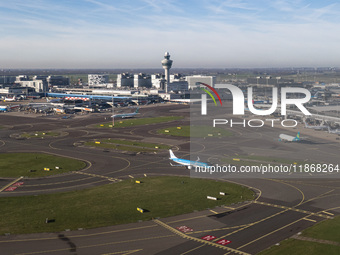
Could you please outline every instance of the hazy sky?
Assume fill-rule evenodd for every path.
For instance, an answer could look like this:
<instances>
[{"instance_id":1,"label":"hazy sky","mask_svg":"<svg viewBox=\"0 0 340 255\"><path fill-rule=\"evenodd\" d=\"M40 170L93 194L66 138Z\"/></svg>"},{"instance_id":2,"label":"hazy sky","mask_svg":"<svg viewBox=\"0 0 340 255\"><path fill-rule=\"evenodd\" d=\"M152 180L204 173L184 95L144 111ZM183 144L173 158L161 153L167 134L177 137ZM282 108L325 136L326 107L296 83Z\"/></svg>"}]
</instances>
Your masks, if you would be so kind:
<instances>
[{"instance_id":1,"label":"hazy sky","mask_svg":"<svg viewBox=\"0 0 340 255\"><path fill-rule=\"evenodd\" d=\"M259 67L340 66L340 2L333 0L224 0L61 0L0 0L0 69L15 68L159 68L165 51L169 51L174 62L172 67L204 67L208 68L215 67L225 68L236 67Z\"/></svg>"}]
</instances>

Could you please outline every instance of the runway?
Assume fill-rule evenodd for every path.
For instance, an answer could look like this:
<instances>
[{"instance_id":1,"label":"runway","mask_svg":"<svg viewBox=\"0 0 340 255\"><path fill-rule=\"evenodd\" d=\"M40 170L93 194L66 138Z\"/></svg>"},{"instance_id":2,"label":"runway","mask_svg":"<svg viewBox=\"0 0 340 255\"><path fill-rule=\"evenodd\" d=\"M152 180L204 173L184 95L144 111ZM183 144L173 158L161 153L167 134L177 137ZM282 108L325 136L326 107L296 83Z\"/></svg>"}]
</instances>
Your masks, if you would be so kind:
<instances>
[{"instance_id":1,"label":"runway","mask_svg":"<svg viewBox=\"0 0 340 255\"><path fill-rule=\"evenodd\" d=\"M47 233L24 235L12 235L0 237L1 254L254 254L292 236L300 231L321 221L331 218L340 213L339 190L339 180L333 176L322 179L308 179L286 178L273 179L263 178L234 178L226 180L251 187L256 195L255 200L229 206L212 208L204 211L144 222L86 230L82 229L57 233ZM178 114L186 117L184 120L160 124L112 130L93 128L93 124L104 122L104 115L97 114L71 119L64 119L53 117L41 117L13 116L5 114L0 115L2 126L0 140L0 152L37 151L76 158L88 162L85 170L44 178L24 178L24 185L12 192L1 192L0 197L44 194L85 188L115 182L122 179L146 175L189 175L189 171L182 168L170 167L167 152L154 155L134 155L117 152L78 146L79 142L97 138L126 138L145 141L162 141L178 149L177 156L186 157L189 152L189 138L170 137L156 134L158 128L189 124L187 106L181 105L166 105L156 108L141 108L141 114L160 116ZM198 146L196 151L203 161L212 157L217 149L229 156L254 153L274 157L284 154L287 159L296 159L296 154L303 160L311 160L322 163L338 163L339 142L335 140L330 141L317 136L311 136L310 143L304 144L281 143L274 139L282 131L266 127L262 129L233 129L234 136L218 140L205 141L203 146ZM55 130L68 134L62 137L24 140L12 138L13 133L28 131L48 131ZM2 178L0 182L0 188L14 180Z\"/></svg>"}]
</instances>

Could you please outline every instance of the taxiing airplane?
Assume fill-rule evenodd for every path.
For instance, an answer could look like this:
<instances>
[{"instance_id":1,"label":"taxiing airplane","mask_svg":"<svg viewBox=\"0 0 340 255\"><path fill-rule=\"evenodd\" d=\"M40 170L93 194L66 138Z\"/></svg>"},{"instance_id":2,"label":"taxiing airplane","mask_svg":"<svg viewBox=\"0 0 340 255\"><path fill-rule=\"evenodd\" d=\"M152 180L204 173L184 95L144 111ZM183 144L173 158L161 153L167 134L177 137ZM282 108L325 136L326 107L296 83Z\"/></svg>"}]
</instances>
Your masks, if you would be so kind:
<instances>
[{"instance_id":1,"label":"taxiing airplane","mask_svg":"<svg viewBox=\"0 0 340 255\"><path fill-rule=\"evenodd\" d=\"M174 154L172 150L170 148L169 153L170 153L170 157L169 159L173 161L179 165L173 165L171 162L170 165L173 166L184 166L188 169L191 169L193 167L206 167L210 166L206 163L198 161L200 160L198 157L197 161L194 161L185 159L177 158Z\"/></svg>"},{"instance_id":2,"label":"taxiing airplane","mask_svg":"<svg viewBox=\"0 0 340 255\"><path fill-rule=\"evenodd\" d=\"M280 134L279 137L279 141L297 142L302 140L300 138L300 133L299 131L295 137L293 136L288 135L284 134Z\"/></svg>"},{"instance_id":3,"label":"taxiing airplane","mask_svg":"<svg viewBox=\"0 0 340 255\"><path fill-rule=\"evenodd\" d=\"M339 129L335 129L331 130L329 126L328 129L328 133L336 134L340 135L340 130Z\"/></svg>"},{"instance_id":4,"label":"taxiing airplane","mask_svg":"<svg viewBox=\"0 0 340 255\"><path fill-rule=\"evenodd\" d=\"M121 117L119 118L131 118L138 114L139 108L137 108L135 112L131 113L119 114L112 115L111 117L117 118Z\"/></svg>"},{"instance_id":5,"label":"taxiing airplane","mask_svg":"<svg viewBox=\"0 0 340 255\"><path fill-rule=\"evenodd\" d=\"M304 122L305 124L305 128L307 128L317 130L323 130L328 128L328 126L326 125L312 126L308 125L306 121Z\"/></svg>"}]
</instances>

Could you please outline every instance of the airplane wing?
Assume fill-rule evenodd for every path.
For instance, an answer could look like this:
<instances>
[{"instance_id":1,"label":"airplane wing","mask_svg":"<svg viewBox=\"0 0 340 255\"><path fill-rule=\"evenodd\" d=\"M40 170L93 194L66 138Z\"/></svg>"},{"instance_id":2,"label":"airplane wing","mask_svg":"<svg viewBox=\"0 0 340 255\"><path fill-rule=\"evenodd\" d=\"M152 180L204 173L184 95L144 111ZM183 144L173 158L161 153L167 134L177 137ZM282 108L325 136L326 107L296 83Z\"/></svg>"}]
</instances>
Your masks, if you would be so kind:
<instances>
[{"instance_id":1,"label":"airplane wing","mask_svg":"<svg viewBox=\"0 0 340 255\"><path fill-rule=\"evenodd\" d=\"M176 166L180 167L185 166L180 164L176 165L175 165L170 162L170 165L173 166L178 167Z\"/></svg>"}]
</instances>

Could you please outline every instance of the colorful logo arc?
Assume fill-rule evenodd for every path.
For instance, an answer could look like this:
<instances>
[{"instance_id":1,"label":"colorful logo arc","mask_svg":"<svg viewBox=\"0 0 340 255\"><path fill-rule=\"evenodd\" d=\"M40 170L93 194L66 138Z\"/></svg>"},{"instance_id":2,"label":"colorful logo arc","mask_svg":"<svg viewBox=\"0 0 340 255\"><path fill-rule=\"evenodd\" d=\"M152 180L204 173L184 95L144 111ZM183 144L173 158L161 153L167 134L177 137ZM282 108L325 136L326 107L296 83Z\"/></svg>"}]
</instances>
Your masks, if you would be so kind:
<instances>
[{"instance_id":1,"label":"colorful logo arc","mask_svg":"<svg viewBox=\"0 0 340 255\"><path fill-rule=\"evenodd\" d=\"M222 107L222 102L220 97L216 90L214 88L207 84L201 82L198 84L206 86L208 88L212 91L214 92L214 93L217 97L218 98L221 105ZM216 101L214 97L211 93L211 92L205 89L206 88L200 88L204 91L212 98L216 106L217 106L217 105Z\"/></svg>"}]
</instances>

